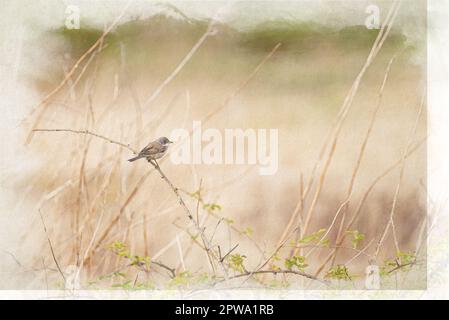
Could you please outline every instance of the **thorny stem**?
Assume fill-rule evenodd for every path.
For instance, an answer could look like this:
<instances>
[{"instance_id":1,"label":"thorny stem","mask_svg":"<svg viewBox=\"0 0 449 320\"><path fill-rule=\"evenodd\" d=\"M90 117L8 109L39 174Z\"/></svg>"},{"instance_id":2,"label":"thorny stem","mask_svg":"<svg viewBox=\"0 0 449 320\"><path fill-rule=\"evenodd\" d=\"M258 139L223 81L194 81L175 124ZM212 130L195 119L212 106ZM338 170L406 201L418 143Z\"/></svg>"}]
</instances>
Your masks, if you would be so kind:
<instances>
[{"instance_id":1,"label":"thorny stem","mask_svg":"<svg viewBox=\"0 0 449 320\"><path fill-rule=\"evenodd\" d=\"M31 131L36 132L69 132L78 134L82 134L91 135L104 140L110 143L118 145L125 148L129 150L135 154L139 153L128 144L127 144L114 140L111 139L102 135L98 134L88 130L83 130L63 129L34 129Z\"/></svg>"},{"instance_id":2,"label":"thorny stem","mask_svg":"<svg viewBox=\"0 0 449 320\"><path fill-rule=\"evenodd\" d=\"M163 172L160 167L156 160L149 160L149 161L159 173L164 181L168 184L176 196L180 205L182 206L186 214L197 230L200 235L210 264L214 273L215 273L215 268L211 257L211 253L210 246L204 236L204 228L201 228L198 221L195 220L192 215L179 192L179 188L175 187L171 181L167 177Z\"/></svg>"},{"instance_id":3,"label":"thorny stem","mask_svg":"<svg viewBox=\"0 0 449 320\"><path fill-rule=\"evenodd\" d=\"M325 285L329 285L329 282L325 280L320 279L310 274L304 272L292 270L259 270L255 271L249 271L242 273L229 277L228 281L229 280L230 280L243 277L252 277L253 275L260 274L271 274L275 275L280 274L292 274L301 276L312 280L317 281ZM217 284L221 282L223 282L227 279L223 279L218 281L214 284Z\"/></svg>"},{"instance_id":4,"label":"thorny stem","mask_svg":"<svg viewBox=\"0 0 449 320\"><path fill-rule=\"evenodd\" d=\"M200 229L200 227L193 217L179 192L179 189L173 185L173 184L162 171L158 163L155 160L154 162L150 160L149 163L151 163L154 167L159 173L164 181L169 185L173 192L176 196L180 205L182 206L185 212L188 217L197 228Z\"/></svg>"}]
</instances>

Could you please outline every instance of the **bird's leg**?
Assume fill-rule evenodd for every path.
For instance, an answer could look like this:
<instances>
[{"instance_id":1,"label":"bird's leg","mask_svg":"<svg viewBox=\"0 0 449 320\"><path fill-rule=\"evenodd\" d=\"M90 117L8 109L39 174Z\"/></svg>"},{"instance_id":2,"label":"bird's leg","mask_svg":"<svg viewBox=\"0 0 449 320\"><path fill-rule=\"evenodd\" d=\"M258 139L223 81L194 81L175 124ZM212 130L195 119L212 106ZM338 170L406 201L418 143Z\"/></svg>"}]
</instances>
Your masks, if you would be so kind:
<instances>
[{"instance_id":1,"label":"bird's leg","mask_svg":"<svg viewBox=\"0 0 449 320\"><path fill-rule=\"evenodd\" d=\"M159 166L158 161L157 163L156 159L148 159L148 160L155 168L156 169L160 172L162 180L164 177Z\"/></svg>"},{"instance_id":2,"label":"bird's leg","mask_svg":"<svg viewBox=\"0 0 449 320\"><path fill-rule=\"evenodd\" d=\"M156 159L153 159L147 158L148 162L150 162L155 168L160 169L158 162L157 163Z\"/></svg>"}]
</instances>

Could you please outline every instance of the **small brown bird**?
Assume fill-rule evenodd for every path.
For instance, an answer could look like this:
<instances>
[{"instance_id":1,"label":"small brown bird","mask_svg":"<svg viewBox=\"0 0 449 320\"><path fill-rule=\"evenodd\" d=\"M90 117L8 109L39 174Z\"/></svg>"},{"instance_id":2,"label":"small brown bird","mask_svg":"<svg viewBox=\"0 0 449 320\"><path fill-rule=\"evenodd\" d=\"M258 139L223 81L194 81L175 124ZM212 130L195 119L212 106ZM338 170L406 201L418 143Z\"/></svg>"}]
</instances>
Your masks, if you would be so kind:
<instances>
[{"instance_id":1,"label":"small brown bird","mask_svg":"<svg viewBox=\"0 0 449 320\"><path fill-rule=\"evenodd\" d=\"M146 147L141 150L137 156L130 159L127 160L131 162L132 162L142 158L146 158L150 163L153 160L159 159L165 155L167 151L170 144L174 142L170 141L167 137L161 137L156 140L152 142L149 143Z\"/></svg>"}]
</instances>

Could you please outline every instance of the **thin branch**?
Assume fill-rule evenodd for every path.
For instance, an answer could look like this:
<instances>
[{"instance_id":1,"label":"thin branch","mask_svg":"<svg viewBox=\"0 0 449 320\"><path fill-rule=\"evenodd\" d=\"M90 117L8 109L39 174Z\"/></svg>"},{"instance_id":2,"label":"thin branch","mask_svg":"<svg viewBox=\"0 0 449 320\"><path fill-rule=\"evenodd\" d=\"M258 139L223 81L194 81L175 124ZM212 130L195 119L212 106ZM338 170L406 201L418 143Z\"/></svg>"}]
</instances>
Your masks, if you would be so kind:
<instances>
[{"instance_id":1,"label":"thin branch","mask_svg":"<svg viewBox=\"0 0 449 320\"><path fill-rule=\"evenodd\" d=\"M176 272L174 268L171 268L166 265L162 263L157 261L151 260L151 263L156 265L164 269L165 269L170 272L172 278L176 277Z\"/></svg>"},{"instance_id":2,"label":"thin branch","mask_svg":"<svg viewBox=\"0 0 449 320\"><path fill-rule=\"evenodd\" d=\"M369 257L372 258L373 256L366 253L365 251L370 247L374 240L375 239L371 239L368 243L363 249L359 250L358 251L358 253L344 264L344 265L348 265L357 258L361 255L364 254L364 255ZM353 248L356 250L358 250L357 249Z\"/></svg>"},{"instance_id":3,"label":"thin branch","mask_svg":"<svg viewBox=\"0 0 449 320\"><path fill-rule=\"evenodd\" d=\"M223 262L227 256L235 250L239 245L238 242L234 247L229 250L224 256L220 258L220 261Z\"/></svg>"},{"instance_id":4,"label":"thin branch","mask_svg":"<svg viewBox=\"0 0 449 320\"><path fill-rule=\"evenodd\" d=\"M317 186L310 205L305 216L303 226L299 229L301 238L306 234L318 200L320 196L327 173L329 167L336 149L339 136L344 122L351 107L361 81L368 68L382 46L383 42L390 31L390 26L385 31L386 25L392 25L395 17L394 13L399 7L396 1L391 7L385 20L373 44L365 63L357 76L348 92L337 116L337 119L331 130L329 131L320 151L319 156L313 168L303 195L303 201L307 198L313 184L315 177L315 173L325 157L326 151L330 145L323 167L319 173L318 178ZM288 235L288 230L285 230L278 242L279 245ZM290 221L286 229L291 227ZM299 206L294 210L297 211Z\"/></svg>"},{"instance_id":5,"label":"thin branch","mask_svg":"<svg viewBox=\"0 0 449 320\"><path fill-rule=\"evenodd\" d=\"M135 154L139 153L128 144L125 144L121 142L114 140L111 139L102 135L98 134L88 130L83 130L63 129L33 129L33 132L69 132L79 134L84 134L91 135L104 140L110 143L118 145L129 150Z\"/></svg>"},{"instance_id":6,"label":"thin branch","mask_svg":"<svg viewBox=\"0 0 449 320\"><path fill-rule=\"evenodd\" d=\"M136 185L129 195L120 209L119 212L109 224L108 226L99 238L99 239L97 243L92 250L91 254L85 259L84 264L88 263L88 262L92 256L93 253L98 249L109 234L112 229L112 228L119 220L128 205L133 199L136 195L139 189L143 183L145 181L152 171L153 170L150 170L144 174L137 183Z\"/></svg>"},{"instance_id":7,"label":"thin branch","mask_svg":"<svg viewBox=\"0 0 449 320\"><path fill-rule=\"evenodd\" d=\"M8 251L4 250L2 250L2 251L10 256L18 266L23 267L23 266L20 261L16 258L14 254Z\"/></svg>"},{"instance_id":8,"label":"thin branch","mask_svg":"<svg viewBox=\"0 0 449 320\"><path fill-rule=\"evenodd\" d=\"M210 238L209 242L212 243L214 237L219 226L222 222L224 219L222 218L220 219L219 219L215 226L214 230Z\"/></svg>"},{"instance_id":9,"label":"thin branch","mask_svg":"<svg viewBox=\"0 0 449 320\"><path fill-rule=\"evenodd\" d=\"M190 211L184 201L179 191L180 189L176 187L172 183L163 172L160 167L156 161L149 161L159 173L164 181L169 185L173 192L177 197L179 203L184 210L187 216L193 224L199 233L203 242L204 248L206 252L208 259L214 273L215 273L215 268L211 258L211 252L210 245L204 235L204 229L200 227L199 222L194 219ZM214 258L216 258L214 254Z\"/></svg>"},{"instance_id":10,"label":"thin branch","mask_svg":"<svg viewBox=\"0 0 449 320\"><path fill-rule=\"evenodd\" d=\"M248 84L256 75L260 70L265 63L274 55L281 46L281 43L277 43L273 48L262 60L251 73L238 87L238 88L228 95L222 104L214 110L209 113L206 117L201 120L203 124L210 119L216 114L226 107L234 97L238 95ZM191 134L194 132L192 131L189 133Z\"/></svg>"},{"instance_id":11,"label":"thin branch","mask_svg":"<svg viewBox=\"0 0 449 320\"><path fill-rule=\"evenodd\" d=\"M390 30L390 26L394 23L395 14L390 21L386 21L379 32L375 42L372 47L370 52L364 65L360 71L345 99L339 113L337 123L333 131L332 142L322 169L319 175L317 186L311 202L311 204L307 212L302 230L302 236L306 234L318 200L322 190L326 176L336 150L339 137L345 120L350 110L355 96L360 85L362 79L373 60L376 56ZM390 12L396 12L399 6L395 2L390 9ZM386 31L384 30L386 25L389 25Z\"/></svg>"},{"instance_id":12,"label":"thin branch","mask_svg":"<svg viewBox=\"0 0 449 320\"><path fill-rule=\"evenodd\" d=\"M168 184L177 198L179 203L184 210L186 214L189 219L197 228L198 229L200 229L200 227L193 217L189 209L188 208L179 192L179 188L175 187L173 184L167 177L163 172L157 162L151 162L153 161L150 162L159 173L164 181Z\"/></svg>"},{"instance_id":13,"label":"thin branch","mask_svg":"<svg viewBox=\"0 0 449 320\"><path fill-rule=\"evenodd\" d=\"M347 246L332 246L314 245L289 245L284 247L297 248L315 248L327 249L332 250L336 248L341 249L353 250L359 254L362 254L367 257L371 258L375 257L374 256L365 252L364 253L365 249L358 249L353 247ZM372 240L368 243L372 243L373 240ZM347 264L346 262L345 265Z\"/></svg>"},{"instance_id":14,"label":"thin branch","mask_svg":"<svg viewBox=\"0 0 449 320\"><path fill-rule=\"evenodd\" d=\"M374 188L379 182L396 168L401 163L401 159L397 161L378 176L376 177L368 188L365 192L358 205L346 229L349 230L353 226L355 222L362 212L363 206L371 192ZM324 268L328 262L333 258L334 252L331 252L325 259L316 271L315 275L318 275ZM407 158L411 156L415 152L419 149L419 147L426 141L426 137L417 142L415 145L407 154ZM342 244L346 237L348 233L343 233L341 238L339 242L337 240L336 246L337 244L335 251Z\"/></svg>"},{"instance_id":15,"label":"thin branch","mask_svg":"<svg viewBox=\"0 0 449 320\"><path fill-rule=\"evenodd\" d=\"M65 284L66 280L66 279L63 272L62 271L55 255L51 241L47 231L46 224L45 226L44 220L40 211L39 212L39 213L47 239L50 249L52 256L56 266L64 281Z\"/></svg>"},{"instance_id":16,"label":"thin branch","mask_svg":"<svg viewBox=\"0 0 449 320\"><path fill-rule=\"evenodd\" d=\"M48 284L48 281L47 268L45 264L45 260L43 256L41 258L42 265L44 270L44 274L46 286L47 293L49 288Z\"/></svg>"},{"instance_id":17,"label":"thin branch","mask_svg":"<svg viewBox=\"0 0 449 320\"><path fill-rule=\"evenodd\" d=\"M184 271L186 271L186 267L185 265L183 253L181 243L179 239L179 237L177 234L176 239L177 247L180 260L181 265Z\"/></svg>"},{"instance_id":18,"label":"thin branch","mask_svg":"<svg viewBox=\"0 0 449 320\"><path fill-rule=\"evenodd\" d=\"M378 95L377 104L374 111L371 116L370 122L363 141L361 145L356 163L352 173L350 182L347 190L348 200L350 200L350 195L352 194L357 174L361 165L362 161L368 141L374 126L377 115L382 105L382 100L385 86L389 77L390 72L392 64L399 54L400 53L396 53L390 60L387 66L382 83L379 90ZM341 237L344 230L344 225L346 220L347 210L349 205L349 201L344 207L342 216L336 238L338 242ZM332 260L332 266L337 258L338 248L334 253Z\"/></svg>"},{"instance_id":19,"label":"thin branch","mask_svg":"<svg viewBox=\"0 0 449 320\"><path fill-rule=\"evenodd\" d=\"M72 67L66 74L62 81L49 93L44 97L38 105L33 108L29 114L23 121L25 121L38 109L46 106L52 97L60 91L71 78L82 62L92 53L99 47L103 46L103 42L106 37L113 29L118 23L124 15L132 2L132 0L129 0L121 12L111 24L95 42L87 51L82 54ZM28 135L26 142L27 144L31 141L33 134L32 135L33 130L31 130ZM33 126L37 126L40 116L42 116L42 112Z\"/></svg>"},{"instance_id":20,"label":"thin branch","mask_svg":"<svg viewBox=\"0 0 449 320\"><path fill-rule=\"evenodd\" d=\"M402 156L401 163L400 171L398 181L393 199L392 206L390 211L389 220L378 243L376 248L375 255L377 257L379 253L380 249L391 225L393 232L394 242L397 252L401 251L400 250L399 245L395 230L394 217L401 185L403 178L405 168L405 164L408 152L411 146L412 141L416 133L425 103L425 99L426 95L424 93L422 98L413 128L411 133L409 137Z\"/></svg>"},{"instance_id":21,"label":"thin branch","mask_svg":"<svg viewBox=\"0 0 449 320\"><path fill-rule=\"evenodd\" d=\"M204 180L200 179L198 190L198 196L196 210L196 218L198 222L199 220L199 206L202 199L201 197L201 193L202 181Z\"/></svg>"},{"instance_id":22,"label":"thin branch","mask_svg":"<svg viewBox=\"0 0 449 320\"><path fill-rule=\"evenodd\" d=\"M304 272L292 270L258 270L256 271L250 271L239 274L229 277L228 281L229 280L230 280L243 277L250 277L257 274L271 274L275 275L280 274L291 274L301 276L312 280L317 281L327 286L329 285L329 282L325 280L320 279L310 274ZM214 283L214 285L218 283L226 281L225 280L225 278Z\"/></svg>"},{"instance_id":23,"label":"thin branch","mask_svg":"<svg viewBox=\"0 0 449 320\"><path fill-rule=\"evenodd\" d=\"M212 34L212 30L216 22L214 17L209 24L205 33L201 37L195 44L188 53L172 72L155 90L151 95L146 101L143 106L144 109L147 109L150 104L157 98L166 85L168 85L178 74L181 70L188 62L200 47L207 38Z\"/></svg>"},{"instance_id":24,"label":"thin branch","mask_svg":"<svg viewBox=\"0 0 449 320\"><path fill-rule=\"evenodd\" d=\"M340 213L344 208L346 206L350 199L350 196L348 196L348 197L340 206L335 214L333 219L330 225L327 229L325 233L323 235L318 241L317 243L322 243L323 240L327 237L334 225ZM313 247L305 256L306 259L316 248L317 247Z\"/></svg>"},{"instance_id":25,"label":"thin branch","mask_svg":"<svg viewBox=\"0 0 449 320\"><path fill-rule=\"evenodd\" d=\"M416 264L416 258L414 261L407 263L403 264L399 264L394 268L388 271L387 274L390 274L398 270L407 266L410 266Z\"/></svg>"},{"instance_id":26,"label":"thin branch","mask_svg":"<svg viewBox=\"0 0 449 320\"><path fill-rule=\"evenodd\" d=\"M240 230L232 224L227 224L230 228L231 229L240 235L245 237L253 243L256 248L261 254L265 254L264 250L260 247L260 246L247 232ZM212 216L220 221L225 219L224 217L217 215L214 211L210 210L208 210L208 216ZM181 189L179 190L191 197L193 197L191 192L189 192L186 190ZM201 204L206 204L203 199L200 199ZM197 199L196 197L193 198ZM211 240L209 241L212 241L212 237Z\"/></svg>"},{"instance_id":27,"label":"thin branch","mask_svg":"<svg viewBox=\"0 0 449 320\"><path fill-rule=\"evenodd\" d=\"M389 61L385 72L383 80L378 93L377 104L372 115L366 132L365 137L360 148L358 157L351 178L347 192L348 195L352 193L356 177L362 161L369 138L373 129L376 118L382 104L382 100L384 91L388 78L390 74L391 67L394 61L399 54L400 53L396 53ZM348 205L346 205L344 209L339 228L337 234L337 242L339 242L342 236L344 225L345 224ZM334 264L337 257L338 249L336 249L332 258L332 265Z\"/></svg>"},{"instance_id":28,"label":"thin branch","mask_svg":"<svg viewBox=\"0 0 449 320\"><path fill-rule=\"evenodd\" d=\"M285 238L283 242L279 244L269 257L258 267L256 271L259 271L269 263L273 257L275 257L278 252L284 247L284 245L288 240L292 233L293 234L300 228L295 228L290 235L290 236Z\"/></svg>"}]
</instances>

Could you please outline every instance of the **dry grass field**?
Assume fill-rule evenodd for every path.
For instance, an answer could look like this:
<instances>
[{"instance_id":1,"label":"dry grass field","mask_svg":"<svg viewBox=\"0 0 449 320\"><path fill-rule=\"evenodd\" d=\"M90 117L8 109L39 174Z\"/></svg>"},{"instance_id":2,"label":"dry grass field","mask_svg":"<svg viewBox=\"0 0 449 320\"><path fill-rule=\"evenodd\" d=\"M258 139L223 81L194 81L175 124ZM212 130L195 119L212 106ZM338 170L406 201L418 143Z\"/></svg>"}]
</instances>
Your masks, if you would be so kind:
<instances>
[{"instance_id":1,"label":"dry grass field","mask_svg":"<svg viewBox=\"0 0 449 320\"><path fill-rule=\"evenodd\" d=\"M221 288L251 287L343 289L364 288L366 267L379 265L382 289L417 289L426 287L425 219L426 215L426 152L425 59L419 59L425 44L410 40L399 25L369 31L364 25L337 26L283 19L264 21L250 28L240 29L224 23L185 17L180 19L161 14L120 23L107 34L95 27L84 26L79 30L49 29L42 40L52 63L26 81L47 100L32 109L22 124L24 147L30 160L21 174L2 177L11 193L10 210L22 213L21 231L15 234L17 246L2 249L2 288L66 288L72 284L85 289L149 289L214 287ZM151 141L181 127L191 132L193 121L202 121L203 129L278 129L278 170L274 175L260 176L256 164L174 164L165 156L157 169L145 161L125 161ZM179 141L173 145L171 153L179 149Z\"/></svg>"}]
</instances>

